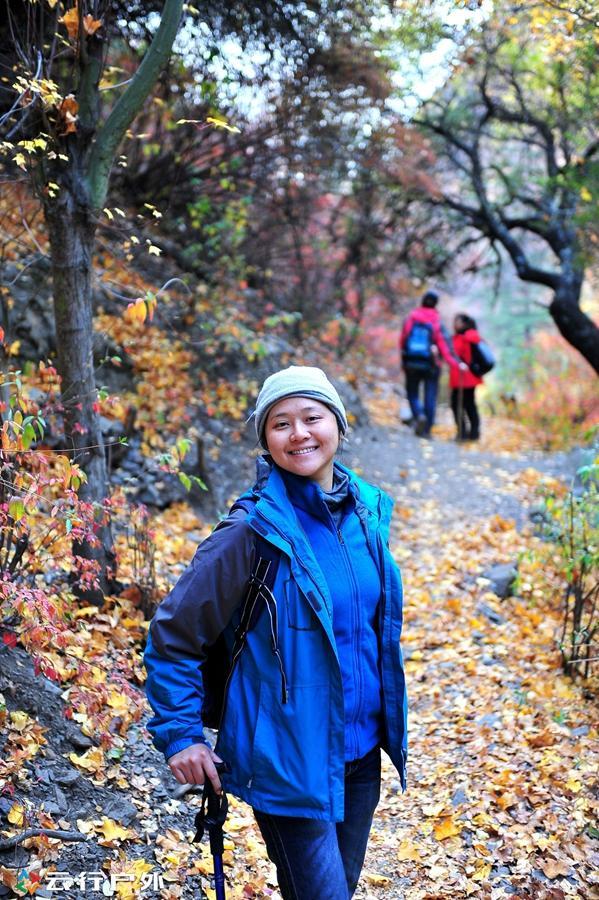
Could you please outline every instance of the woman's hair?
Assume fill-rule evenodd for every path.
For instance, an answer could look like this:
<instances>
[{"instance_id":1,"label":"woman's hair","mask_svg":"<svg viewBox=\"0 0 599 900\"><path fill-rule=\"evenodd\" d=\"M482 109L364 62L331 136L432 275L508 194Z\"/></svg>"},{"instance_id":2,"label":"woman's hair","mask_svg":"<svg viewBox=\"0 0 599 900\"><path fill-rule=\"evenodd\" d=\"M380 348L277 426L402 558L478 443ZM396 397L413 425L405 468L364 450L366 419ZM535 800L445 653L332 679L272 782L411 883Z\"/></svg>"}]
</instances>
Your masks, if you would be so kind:
<instances>
[{"instance_id":1,"label":"woman's hair","mask_svg":"<svg viewBox=\"0 0 599 900\"><path fill-rule=\"evenodd\" d=\"M460 312L456 314L455 319L457 320L461 320L462 325L462 329L455 329L461 332L471 329L476 329L477 325L475 319L465 313Z\"/></svg>"},{"instance_id":2,"label":"woman's hair","mask_svg":"<svg viewBox=\"0 0 599 900\"><path fill-rule=\"evenodd\" d=\"M435 291L429 290L423 296L421 301L421 305L427 308L434 308L438 305L439 295Z\"/></svg>"}]
</instances>

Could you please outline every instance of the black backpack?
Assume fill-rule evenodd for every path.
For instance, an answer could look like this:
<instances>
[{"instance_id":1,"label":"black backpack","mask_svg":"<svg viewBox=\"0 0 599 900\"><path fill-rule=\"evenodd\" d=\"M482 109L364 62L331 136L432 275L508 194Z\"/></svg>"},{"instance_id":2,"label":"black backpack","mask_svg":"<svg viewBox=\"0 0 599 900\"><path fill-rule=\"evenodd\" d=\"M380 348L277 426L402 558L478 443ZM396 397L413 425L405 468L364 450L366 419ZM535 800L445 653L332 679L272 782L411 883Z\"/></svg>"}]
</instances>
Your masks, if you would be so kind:
<instances>
[{"instance_id":1,"label":"black backpack","mask_svg":"<svg viewBox=\"0 0 599 900\"><path fill-rule=\"evenodd\" d=\"M255 537L255 562L248 583L245 598L241 607L241 616L235 632L233 647L229 648L222 633L207 649L205 658L200 665L204 692L202 719L204 725L213 729L219 728L225 706L228 684L237 660L245 645L248 632L252 630L264 608L268 610L271 621L272 646L281 670L283 702L287 701L287 690L285 676L277 642L277 613L276 602L272 593L280 558L280 551L257 533ZM244 498L236 501L229 511L229 515L240 508L248 514L255 505L256 499Z\"/></svg>"},{"instance_id":2,"label":"black backpack","mask_svg":"<svg viewBox=\"0 0 599 900\"><path fill-rule=\"evenodd\" d=\"M414 321L407 336L402 352L403 367L416 371L427 371L432 369L434 364L433 347L433 328L432 324L418 321Z\"/></svg>"},{"instance_id":3,"label":"black backpack","mask_svg":"<svg viewBox=\"0 0 599 900\"><path fill-rule=\"evenodd\" d=\"M481 340L480 342L470 342L471 356L469 366L470 370L475 376L479 377L484 375L491 371L495 365L495 358L489 346L485 341Z\"/></svg>"}]
</instances>

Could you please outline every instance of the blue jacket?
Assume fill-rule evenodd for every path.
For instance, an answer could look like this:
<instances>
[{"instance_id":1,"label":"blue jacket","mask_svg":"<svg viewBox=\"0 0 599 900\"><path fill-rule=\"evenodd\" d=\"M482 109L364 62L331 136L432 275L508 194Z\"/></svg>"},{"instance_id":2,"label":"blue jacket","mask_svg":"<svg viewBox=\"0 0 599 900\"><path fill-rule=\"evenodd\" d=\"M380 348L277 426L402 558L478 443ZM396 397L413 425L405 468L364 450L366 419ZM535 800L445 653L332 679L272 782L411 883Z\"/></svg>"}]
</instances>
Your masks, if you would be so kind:
<instances>
[{"instance_id":1,"label":"blue jacket","mask_svg":"<svg viewBox=\"0 0 599 900\"><path fill-rule=\"evenodd\" d=\"M331 598L333 630L343 685L345 729L345 760L350 761L362 758L383 740L382 689L379 667L378 613L382 591L376 546L370 547L366 529L356 511L356 503L347 474L338 468L335 473L334 490L327 494L312 480L279 469L299 523L309 541Z\"/></svg>"},{"instance_id":2,"label":"blue jacket","mask_svg":"<svg viewBox=\"0 0 599 900\"><path fill-rule=\"evenodd\" d=\"M328 584L287 492L282 474L274 466L250 515L230 518L200 545L192 563L160 607L152 623L145 659L148 675L147 692L155 714L149 725L156 745L168 757L203 738L201 722L202 688L199 667L205 647L214 641L221 631L232 632L252 566L254 530L282 551L273 592L278 604L277 631L280 659L272 652L271 618L264 612L251 632L231 676L216 751L233 769L223 780L225 788L261 811L340 822L344 813L344 767L346 756L346 698L332 618L332 604ZM386 547L392 502L386 494L344 469L349 476L357 514L380 572L382 591L378 609L378 632L384 732L382 744L397 768L405 788L407 702L400 646L402 595L400 575ZM288 690L285 703L281 693L280 658L284 666Z\"/></svg>"}]
</instances>

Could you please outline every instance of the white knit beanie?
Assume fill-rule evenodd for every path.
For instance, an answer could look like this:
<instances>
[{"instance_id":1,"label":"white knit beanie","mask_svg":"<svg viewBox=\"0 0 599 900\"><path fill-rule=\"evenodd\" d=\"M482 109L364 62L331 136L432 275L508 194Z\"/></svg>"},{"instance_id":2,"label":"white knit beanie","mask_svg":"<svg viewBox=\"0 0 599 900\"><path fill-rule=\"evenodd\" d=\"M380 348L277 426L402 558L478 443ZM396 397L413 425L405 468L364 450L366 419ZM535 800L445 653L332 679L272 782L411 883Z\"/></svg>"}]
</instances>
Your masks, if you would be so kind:
<instances>
[{"instance_id":1,"label":"white knit beanie","mask_svg":"<svg viewBox=\"0 0 599 900\"><path fill-rule=\"evenodd\" d=\"M265 449L264 430L269 409L278 401L288 396L303 396L318 400L328 406L336 416L341 433L345 433L348 427L346 412L338 392L321 369L307 366L290 366L267 377L258 395L254 412L255 426L258 438Z\"/></svg>"}]
</instances>

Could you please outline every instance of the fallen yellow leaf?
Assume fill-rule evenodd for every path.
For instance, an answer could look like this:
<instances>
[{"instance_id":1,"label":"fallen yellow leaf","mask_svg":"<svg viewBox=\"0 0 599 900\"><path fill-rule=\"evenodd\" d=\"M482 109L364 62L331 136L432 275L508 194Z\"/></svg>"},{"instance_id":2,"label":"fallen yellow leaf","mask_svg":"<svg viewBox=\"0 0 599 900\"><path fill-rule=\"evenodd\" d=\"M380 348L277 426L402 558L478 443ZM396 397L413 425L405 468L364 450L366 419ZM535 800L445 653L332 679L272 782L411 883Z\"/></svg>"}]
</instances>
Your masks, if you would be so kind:
<instances>
[{"instance_id":1,"label":"fallen yellow leaf","mask_svg":"<svg viewBox=\"0 0 599 900\"><path fill-rule=\"evenodd\" d=\"M419 861L421 857L421 853L417 846L407 840L403 840L400 845L397 852L397 858L401 861Z\"/></svg>"},{"instance_id":2,"label":"fallen yellow leaf","mask_svg":"<svg viewBox=\"0 0 599 900\"><path fill-rule=\"evenodd\" d=\"M378 874L365 872L364 875L365 879L371 884L381 886L386 886L391 883L391 879L387 876L382 875Z\"/></svg>"},{"instance_id":3,"label":"fallen yellow leaf","mask_svg":"<svg viewBox=\"0 0 599 900\"><path fill-rule=\"evenodd\" d=\"M570 776L570 777L566 783L567 788L574 793L579 793L582 788L582 783L579 779L574 776Z\"/></svg>"},{"instance_id":4,"label":"fallen yellow leaf","mask_svg":"<svg viewBox=\"0 0 599 900\"><path fill-rule=\"evenodd\" d=\"M23 806L15 801L8 812L7 818L10 823L19 827L23 827L25 824L25 810Z\"/></svg>"},{"instance_id":5,"label":"fallen yellow leaf","mask_svg":"<svg viewBox=\"0 0 599 900\"><path fill-rule=\"evenodd\" d=\"M422 807L422 811L426 817L438 817L444 811L445 807L445 803L438 803L436 804L432 804L426 805Z\"/></svg>"},{"instance_id":6,"label":"fallen yellow leaf","mask_svg":"<svg viewBox=\"0 0 599 900\"><path fill-rule=\"evenodd\" d=\"M454 822L453 817L450 816L443 819L435 825L434 830L435 837L440 841L460 834L462 828Z\"/></svg>"},{"instance_id":7,"label":"fallen yellow leaf","mask_svg":"<svg viewBox=\"0 0 599 900\"><path fill-rule=\"evenodd\" d=\"M121 840L129 838L134 838L138 836L133 829L126 828L115 821L104 816L100 826L96 828L96 833L103 835L105 841ZM101 840L99 843L103 843Z\"/></svg>"},{"instance_id":8,"label":"fallen yellow leaf","mask_svg":"<svg viewBox=\"0 0 599 900\"><path fill-rule=\"evenodd\" d=\"M428 876L434 880L446 878L448 874L447 868L441 865L433 865L428 868Z\"/></svg>"},{"instance_id":9,"label":"fallen yellow leaf","mask_svg":"<svg viewBox=\"0 0 599 900\"><path fill-rule=\"evenodd\" d=\"M33 721L27 713L20 711L12 711L10 714L11 727L17 731L22 732L28 725L32 724Z\"/></svg>"},{"instance_id":10,"label":"fallen yellow leaf","mask_svg":"<svg viewBox=\"0 0 599 900\"><path fill-rule=\"evenodd\" d=\"M81 769L92 772L99 772L104 766L105 761L102 749L98 747L93 747L80 756L73 752L69 754L70 761L76 766Z\"/></svg>"},{"instance_id":11,"label":"fallen yellow leaf","mask_svg":"<svg viewBox=\"0 0 599 900\"><path fill-rule=\"evenodd\" d=\"M489 877L492 868L492 864L485 863L472 875L472 879L478 881L486 881Z\"/></svg>"}]
</instances>

